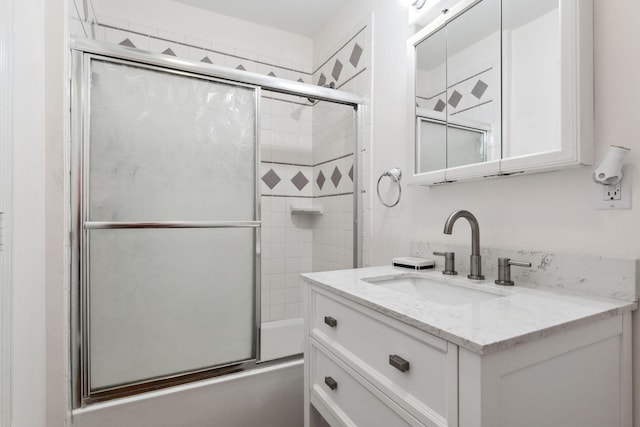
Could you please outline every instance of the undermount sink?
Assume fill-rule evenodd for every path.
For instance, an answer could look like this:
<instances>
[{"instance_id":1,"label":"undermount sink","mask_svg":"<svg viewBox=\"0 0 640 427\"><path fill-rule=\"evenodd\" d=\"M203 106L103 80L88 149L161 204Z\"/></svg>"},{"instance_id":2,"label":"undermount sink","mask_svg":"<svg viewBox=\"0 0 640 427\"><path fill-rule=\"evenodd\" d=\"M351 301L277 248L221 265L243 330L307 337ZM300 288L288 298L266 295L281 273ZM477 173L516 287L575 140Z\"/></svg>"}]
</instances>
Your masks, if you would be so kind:
<instances>
[{"instance_id":1,"label":"undermount sink","mask_svg":"<svg viewBox=\"0 0 640 427\"><path fill-rule=\"evenodd\" d=\"M510 294L507 292L501 292L497 290L473 289L462 285L449 283L428 278L407 274L398 276L387 276L364 278L363 281L372 284L430 302L445 305L459 305L503 297Z\"/></svg>"}]
</instances>

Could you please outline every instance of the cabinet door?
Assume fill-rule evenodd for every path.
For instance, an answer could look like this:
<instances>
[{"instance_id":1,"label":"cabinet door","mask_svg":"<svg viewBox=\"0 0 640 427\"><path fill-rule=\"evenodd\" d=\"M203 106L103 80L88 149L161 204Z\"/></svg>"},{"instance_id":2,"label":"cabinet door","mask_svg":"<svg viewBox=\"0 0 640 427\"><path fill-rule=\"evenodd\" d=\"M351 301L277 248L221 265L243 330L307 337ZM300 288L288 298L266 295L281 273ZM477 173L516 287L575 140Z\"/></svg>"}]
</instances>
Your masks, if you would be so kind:
<instances>
[{"instance_id":1,"label":"cabinet door","mask_svg":"<svg viewBox=\"0 0 640 427\"><path fill-rule=\"evenodd\" d=\"M532 172L556 169L579 164L592 164L593 73L592 68L592 0L546 0L533 2L529 0L510 0L502 2L503 134L503 154L500 168L502 173Z\"/></svg>"}]
</instances>

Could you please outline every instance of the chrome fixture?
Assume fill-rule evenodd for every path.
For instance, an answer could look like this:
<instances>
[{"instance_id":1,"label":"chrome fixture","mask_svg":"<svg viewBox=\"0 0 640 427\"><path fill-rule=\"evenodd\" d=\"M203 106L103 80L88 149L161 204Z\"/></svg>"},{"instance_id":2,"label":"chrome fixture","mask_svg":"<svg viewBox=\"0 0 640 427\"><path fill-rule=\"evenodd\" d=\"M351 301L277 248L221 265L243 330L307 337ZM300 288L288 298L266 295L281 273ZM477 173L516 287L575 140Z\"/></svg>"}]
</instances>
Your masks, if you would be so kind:
<instances>
[{"instance_id":1,"label":"chrome fixture","mask_svg":"<svg viewBox=\"0 0 640 427\"><path fill-rule=\"evenodd\" d=\"M482 274L480 250L480 239L479 234L480 234L478 221L472 213L466 210L457 210L450 215L446 221L444 228L444 234L452 234L453 225L460 217L467 219L470 224L472 234L470 264L470 273L467 277L474 280L482 280L485 278Z\"/></svg>"},{"instance_id":2,"label":"chrome fixture","mask_svg":"<svg viewBox=\"0 0 640 427\"><path fill-rule=\"evenodd\" d=\"M509 286L513 286L514 282L512 281L510 276L511 272L511 266L530 267L533 265L529 262L517 261L513 261L508 258L498 258L498 278L494 283L498 285Z\"/></svg>"},{"instance_id":3,"label":"chrome fixture","mask_svg":"<svg viewBox=\"0 0 640 427\"><path fill-rule=\"evenodd\" d=\"M427 0L408 0L407 3L411 6L415 7L416 9L420 9L425 5L426 1Z\"/></svg>"},{"instance_id":4,"label":"chrome fixture","mask_svg":"<svg viewBox=\"0 0 640 427\"><path fill-rule=\"evenodd\" d=\"M395 207L399 202L401 197L402 191L400 181L402 173L399 167L396 167L384 172L379 178L377 182L377 194L378 198L382 204L386 207ZM397 185L398 189L398 194L396 200L393 202L388 203L384 201L380 193L380 183L383 177L388 177Z\"/></svg>"},{"instance_id":5,"label":"chrome fixture","mask_svg":"<svg viewBox=\"0 0 640 427\"><path fill-rule=\"evenodd\" d=\"M604 159L595 169L592 176L594 182L605 185L614 185L621 181L622 177L622 164L624 159L631 149L624 147L611 145Z\"/></svg>"},{"instance_id":6,"label":"chrome fixture","mask_svg":"<svg viewBox=\"0 0 640 427\"><path fill-rule=\"evenodd\" d=\"M455 252L433 252L434 255L439 256L444 256L445 260L445 266L442 274L447 275L455 275L459 274L455 270Z\"/></svg>"},{"instance_id":7,"label":"chrome fixture","mask_svg":"<svg viewBox=\"0 0 640 427\"><path fill-rule=\"evenodd\" d=\"M324 88L335 89L335 82L330 82L329 84L319 85L317 86ZM320 100L314 98L308 97L307 99L312 105L316 105Z\"/></svg>"}]
</instances>

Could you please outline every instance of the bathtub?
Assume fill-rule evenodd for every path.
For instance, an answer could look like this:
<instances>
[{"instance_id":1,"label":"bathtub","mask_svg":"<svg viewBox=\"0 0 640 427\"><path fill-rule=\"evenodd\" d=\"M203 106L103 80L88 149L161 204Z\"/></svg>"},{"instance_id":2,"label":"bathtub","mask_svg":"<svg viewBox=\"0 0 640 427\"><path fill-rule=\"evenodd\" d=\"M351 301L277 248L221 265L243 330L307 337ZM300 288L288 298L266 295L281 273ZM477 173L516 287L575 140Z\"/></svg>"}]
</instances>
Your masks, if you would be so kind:
<instances>
[{"instance_id":1,"label":"bathtub","mask_svg":"<svg viewBox=\"0 0 640 427\"><path fill-rule=\"evenodd\" d=\"M299 427L303 425L303 360L299 359L243 372L191 383L125 398L95 404L72 412L72 427L247 427L251 426L268 427ZM268 322L261 325L261 360L266 361L301 353L303 348L303 322L301 318Z\"/></svg>"},{"instance_id":2,"label":"bathtub","mask_svg":"<svg viewBox=\"0 0 640 427\"><path fill-rule=\"evenodd\" d=\"M288 356L299 354L303 353L303 318L296 318L292 319L287 319L262 323L261 328L261 361L267 361Z\"/></svg>"}]
</instances>

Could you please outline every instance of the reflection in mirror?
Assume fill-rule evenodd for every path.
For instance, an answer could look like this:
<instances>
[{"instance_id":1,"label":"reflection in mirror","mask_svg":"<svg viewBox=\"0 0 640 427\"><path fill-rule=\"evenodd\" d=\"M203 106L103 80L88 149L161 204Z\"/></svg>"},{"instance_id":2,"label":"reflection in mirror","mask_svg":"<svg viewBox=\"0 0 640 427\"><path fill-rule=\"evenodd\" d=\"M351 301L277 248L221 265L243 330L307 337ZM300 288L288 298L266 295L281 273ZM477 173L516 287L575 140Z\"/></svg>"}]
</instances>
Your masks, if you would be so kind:
<instances>
[{"instance_id":1,"label":"reflection in mirror","mask_svg":"<svg viewBox=\"0 0 640 427\"><path fill-rule=\"evenodd\" d=\"M561 73L559 0L511 0L503 2L503 50L502 54L503 68L504 126L505 144L503 150L503 158L532 154L561 149L561 87L560 83Z\"/></svg>"},{"instance_id":2,"label":"reflection in mirror","mask_svg":"<svg viewBox=\"0 0 640 427\"><path fill-rule=\"evenodd\" d=\"M446 68L446 31L443 27L416 46L416 105L417 119L416 142L416 173L423 173L446 168L446 93L447 89Z\"/></svg>"},{"instance_id":3,"label":"reflection in mirror","mask_svg":"<svg viewBox=\"0 0 640 427\"><path fill-rule=\"evenodd\" d=\"M500 48L500 0L483 0L416 45L416 114L417 118L416 143L416 174L496 160L501 156Z\"/></svg>"}]
</instances>

